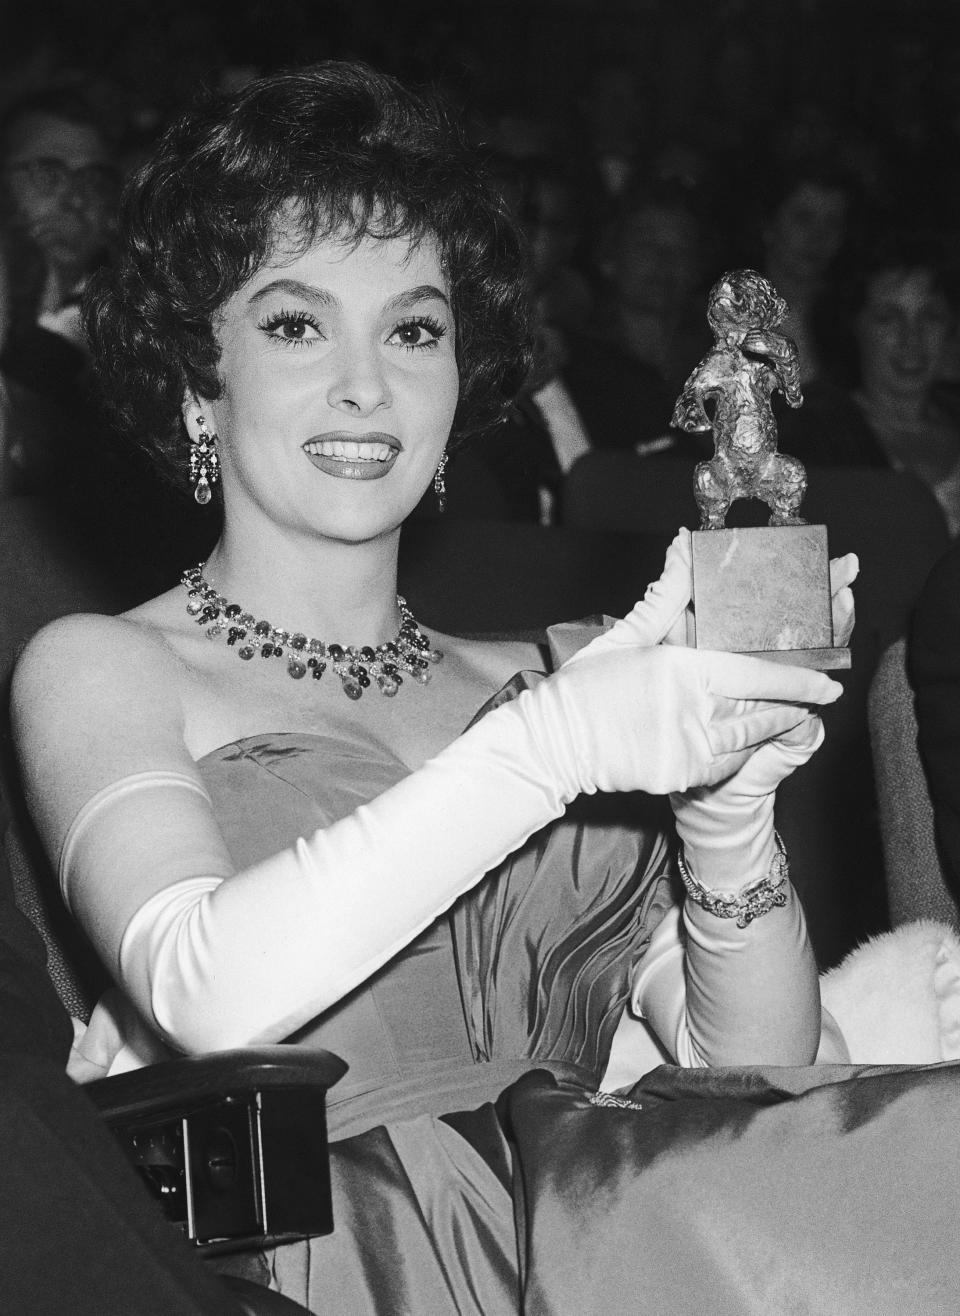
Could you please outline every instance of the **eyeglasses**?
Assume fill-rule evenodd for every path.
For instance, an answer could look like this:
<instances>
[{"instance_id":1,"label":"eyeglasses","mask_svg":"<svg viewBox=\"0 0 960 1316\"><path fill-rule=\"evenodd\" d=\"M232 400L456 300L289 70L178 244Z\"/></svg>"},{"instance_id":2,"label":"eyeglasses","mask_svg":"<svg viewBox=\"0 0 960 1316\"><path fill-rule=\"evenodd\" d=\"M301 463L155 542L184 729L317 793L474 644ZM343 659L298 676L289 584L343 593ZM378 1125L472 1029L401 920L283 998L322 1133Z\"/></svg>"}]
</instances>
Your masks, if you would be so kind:
<instances>
[{"instance_id":1,"label":"eyeglasses","mask_svg":"<svg viewBox=\"0 0 960 1316\"><path fill-rule=\"evenodd\" d=\"M15 194L26 195L47 199L62 195L71 187L87 200L96 201L109 200L115 195L119 179L117 171L106 163L92 163L73 168L57 157L42 157L6 165L3 172Z\"/></svg>"}]
</instances>

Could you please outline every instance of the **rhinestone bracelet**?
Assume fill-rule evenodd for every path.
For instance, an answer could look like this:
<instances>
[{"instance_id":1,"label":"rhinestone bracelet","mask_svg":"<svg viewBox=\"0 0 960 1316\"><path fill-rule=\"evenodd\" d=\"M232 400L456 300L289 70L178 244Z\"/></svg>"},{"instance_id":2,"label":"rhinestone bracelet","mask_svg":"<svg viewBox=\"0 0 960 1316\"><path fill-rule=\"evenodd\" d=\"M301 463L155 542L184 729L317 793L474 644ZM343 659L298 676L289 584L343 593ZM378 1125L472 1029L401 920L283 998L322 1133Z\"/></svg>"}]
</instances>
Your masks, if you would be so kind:
<instances>
[{"instance_id":1,"label":"rhinestone bracelet","mask_svg":"<svg viewBox=\"0 0 960 1316\"><path fill-rule=\"evenodd\" d=\"M678 852L677 859L680 876L689 898L710 914L723 919L735 918L739 928L745 928L754 920L776 908L785 907L787 900L787 884L789 877L789 862L780 834L775 832L776 851L769 875L736 893L717 892L707 889L692 876L684 860L682 845Z\"/></svg>"}]
</instances>

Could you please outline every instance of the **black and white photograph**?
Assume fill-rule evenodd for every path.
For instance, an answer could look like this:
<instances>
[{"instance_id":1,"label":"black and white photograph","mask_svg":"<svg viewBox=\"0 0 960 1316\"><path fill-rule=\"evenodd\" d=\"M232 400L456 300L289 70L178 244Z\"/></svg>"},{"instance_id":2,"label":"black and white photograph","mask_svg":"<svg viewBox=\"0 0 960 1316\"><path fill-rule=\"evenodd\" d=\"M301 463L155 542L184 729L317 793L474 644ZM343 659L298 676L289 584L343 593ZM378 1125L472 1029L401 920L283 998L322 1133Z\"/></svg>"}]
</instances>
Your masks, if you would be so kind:
<instances>
[{"instance_id":1,"label":"black and white photograph","mask_svg":"<svg viewBox=\"0 0 960 1316\"><path fill-rule=\"evenodd\" d=\"M0 27L0 1314L36 1316L955 1316L960 1306L960 34L951 0L82 0L6 0Z\"/></svg>"}]
</instances>

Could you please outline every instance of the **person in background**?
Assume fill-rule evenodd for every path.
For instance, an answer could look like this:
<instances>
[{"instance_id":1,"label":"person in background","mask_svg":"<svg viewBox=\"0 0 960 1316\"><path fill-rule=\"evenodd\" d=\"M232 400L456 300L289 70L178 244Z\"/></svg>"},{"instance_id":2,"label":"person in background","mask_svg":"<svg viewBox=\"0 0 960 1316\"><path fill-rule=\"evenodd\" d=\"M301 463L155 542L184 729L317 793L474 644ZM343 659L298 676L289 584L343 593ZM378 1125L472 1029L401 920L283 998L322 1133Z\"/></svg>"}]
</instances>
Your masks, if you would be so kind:
<instances>
[{"instance_id":1,"label":"person in background","mask_svg":"<svg viewBox=\"0 0 960 1316\"><path fill-rule=\"evenodd\" d=\"M781 329L796 342L800 355L802 385L826 373L817 331L817 316L821 301L829 285L831 274L851 227L855 190L852 174L830 160L803 160L787 164L773 179L760 200L757 218L760 231L760 269L787 302L789 310Z\"/></svg>"},{"instance_id":2,"label":"person in background","mask_svg":"<svg viewBox=\"0 0 960 1316\"><path fill-rule=\"evenodd\" d=\"M596 337L613 342L643 368L654 371L672 395L681 388L685 379L712 342L706 319L705 281L712 262L712 245L693 191L678 180L639 180L623 195L602 247L600 262L606 286L593 320Z\"/></svg>"},{"instance_id":3,"label":"person in background","mask_svg":"<svg viewBox=\"0 0 960 1316\"><path fill-rule=\"evenodd\" d=\"M84 351L78 304L87 278L105 259L112 241L119 181L113 149L92 107L76 87L54 87L33 92L7 106L0 120L0 181L4 207L13 222L38 248L44 261L44 279L36 312L36 323Z\"/></svg>"},{"instance_id":4,"label":"person in background","mask_svg":"<svg viewBox=\"0 0 960 1316\"><path fill-rule=\"evenodd\" d=\"M957 309L946 252L936 243L894 233L878 244L853 286L849 313L857 349L858 378L852 396L887 466L913 472L928 484L938 499L951 535L960 533L960 387L940 381L944 355L956 327Z\"/></svg>"},{"instance_id":5,"label":"person in background","mask_svg":"<svg viewBox=\"0 0 960 1316\"><path fill-rule=\"evenodd\" d=\"M38 295L44 270L37 251L0 218L0 497L37 493L50 487L57 477L57 456L66 441L68 428L65 414L52 402L27 389L9 377L3 367L4 351L14 324L29 315Z\"/></svg>"},{"instance_id":6,"label":"person in background","mask_svg":"<svg viewBox=\"0 0 960 1316\"><path fill-rule=\"evenodd\" d=\"M956 329L957 313L953 266L942 243L878 222L872 238L849 267L833 307L833 329L824 339L838 383L805 388L805 403L798 411L780 414L780 433L784 448L811 465L882 466L913 473L931 487L951 535L960 532L960 386L941 377L942 362Z\"/></svg>"},{"instance_id":7,"label":"person in background","mask_svg":"<svg viewBox=\"0 0 960 1316\"><path fill-rule=\"evenodd\" d=\"M80 324L80 298L89 275L108 258L120 180L108 138L78 87L48 87L28 94L8 105L0 119L0 222L18 256L10 267L12 311L0 363L7 384L21 392L22 414L42 415L54 461L46 468L47 481L30 486L34 491L83 481L94 468L86 449L99 441L99 419L89 377L88 356Z\"/></svg>"}]
</instances>

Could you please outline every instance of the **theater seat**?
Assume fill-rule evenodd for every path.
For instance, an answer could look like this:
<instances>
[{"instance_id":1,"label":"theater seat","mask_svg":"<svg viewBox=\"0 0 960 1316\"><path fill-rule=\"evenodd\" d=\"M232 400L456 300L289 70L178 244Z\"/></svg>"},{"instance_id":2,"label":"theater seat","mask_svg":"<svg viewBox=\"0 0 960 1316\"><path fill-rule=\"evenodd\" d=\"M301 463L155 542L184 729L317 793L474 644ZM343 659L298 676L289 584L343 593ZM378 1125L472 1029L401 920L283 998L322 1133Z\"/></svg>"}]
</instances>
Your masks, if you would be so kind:
<instances>
[{"instance_id":1,"label":"theater seat","mask_svg":"<svg viewBox=\"0 0 960 1316\"><path fill-rule=\"evenodd\" d=\"M883 653L872 681L868 705L869 726L879 804L879 813L891 922L894 928L919 918L931 918L960 929L960 912L946 883L937 848L932 801L918 746L918 728L914 692L908 677L905 639L898 639Z\"/></svg>"}]
</instances>

